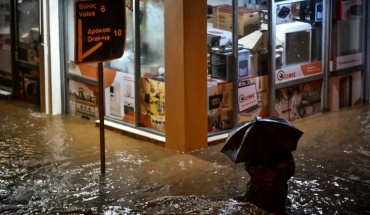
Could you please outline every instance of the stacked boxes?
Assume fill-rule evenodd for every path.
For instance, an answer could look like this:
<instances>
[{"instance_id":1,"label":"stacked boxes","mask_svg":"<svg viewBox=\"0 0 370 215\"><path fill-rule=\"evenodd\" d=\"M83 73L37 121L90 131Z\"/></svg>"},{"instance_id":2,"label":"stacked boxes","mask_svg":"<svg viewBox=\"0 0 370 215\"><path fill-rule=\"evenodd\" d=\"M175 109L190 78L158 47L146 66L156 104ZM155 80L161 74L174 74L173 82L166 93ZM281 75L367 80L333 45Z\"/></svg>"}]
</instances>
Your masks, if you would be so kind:
<instances>
[{"instance_id":1,"label":"stacked boxes","mask_svg":"<svg viewBox=\"0 0 370 215\"><path fill-rule=\"evenodd\" d=\"M260 15L258 10L252 10L245 8L240 7L238 13L238 34L241 36L247 35L259 29L260 23ZM233 13L232 6L228 5L221 5L217 6L213 6L213 27L225 30L232 31L232 15Z\"/></svg>"}]
</instances>

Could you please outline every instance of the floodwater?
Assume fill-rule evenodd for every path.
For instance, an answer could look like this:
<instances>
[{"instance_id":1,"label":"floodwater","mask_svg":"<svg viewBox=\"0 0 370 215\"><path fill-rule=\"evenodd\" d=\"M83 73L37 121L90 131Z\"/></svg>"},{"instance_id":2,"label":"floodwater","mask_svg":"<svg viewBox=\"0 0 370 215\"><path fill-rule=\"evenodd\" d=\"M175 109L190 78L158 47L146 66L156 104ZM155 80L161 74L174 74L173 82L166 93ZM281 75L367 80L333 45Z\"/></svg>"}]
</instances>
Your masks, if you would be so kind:
<instances>
[{"instance_id":1,"label":"floodwater","mask_svg":"<svg viewBox=\"0 0 370 215\"><path fill-rule=\"evenodd\" d=\"M223 144L212 145L206 149L185 153L169 150L155 144L137 140L109 130L105 130L106 146L106 175L100 175L100 158L99 129L93 122L67 115L51 116L40 113L36 107L22 102L0 101L0 214L269 214L240 198L244 195L249 177L242 164L234 164L224 155L219 152ZM286 214L370 214L370 106L364 105L356 108L320 114L293 123L304 132L297 149L293 154L296 164L296 173L289 183L289 193L286 208Z\"/></svg>"}]
</instances>

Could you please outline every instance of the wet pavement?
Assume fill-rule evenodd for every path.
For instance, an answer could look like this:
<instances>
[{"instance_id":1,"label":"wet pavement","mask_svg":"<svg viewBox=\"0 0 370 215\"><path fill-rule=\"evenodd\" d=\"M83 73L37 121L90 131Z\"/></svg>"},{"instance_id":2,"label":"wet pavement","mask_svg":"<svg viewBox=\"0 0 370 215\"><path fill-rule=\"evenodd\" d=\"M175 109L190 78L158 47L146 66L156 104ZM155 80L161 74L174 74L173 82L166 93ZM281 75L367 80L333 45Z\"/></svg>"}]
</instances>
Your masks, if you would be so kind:
<instances>
[{"instance_id":1,"label":"wet pavement","mask_svg":"<svg viewBox=\"0 0 370 215\"><path fill-rule=\"evenodd\" d=\"M21 102L0 100L0 214L269 214L243 200L249 175L244 169L244 164L234 164L223 154L219 152L223 144L212 145L207 148L189 153L183 153L166 149L161 146L131 138L109 130L105 131L106 143L106 176L100 175L100 158L99 129L93 122L67 115L51 116L40 113L37 107ZM289 190L286 214L370 214L370 105L363 105L359 107L320 114L292 123L304 132L293 155L296 163L296 173L289 182Z\"/></svg>"}]
</instances>

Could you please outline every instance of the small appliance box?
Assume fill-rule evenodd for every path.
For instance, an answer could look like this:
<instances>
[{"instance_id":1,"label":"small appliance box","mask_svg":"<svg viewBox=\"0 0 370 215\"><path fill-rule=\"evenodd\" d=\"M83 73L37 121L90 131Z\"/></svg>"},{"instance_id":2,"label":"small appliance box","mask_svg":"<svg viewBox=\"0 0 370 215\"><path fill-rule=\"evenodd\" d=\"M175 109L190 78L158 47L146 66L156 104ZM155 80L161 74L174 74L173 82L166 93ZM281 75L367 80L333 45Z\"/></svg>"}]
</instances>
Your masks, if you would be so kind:
<instances>
[{"instance_id":1,"label":"small appliance box","mask_svg":"<svg viewBox=\"0 0 370 215\"><path fill-rule=\"evenodd\" d=\"M351 74L336 76L331 78L330 97L330 106L331 110L338 110L342 108L353 107L362 104L362 88L361 71L350 73Z\"/></svg>"},{"instance_id":2,"label":"small appliance box","mask_svg":"<svg viewBox=\"0 0 370 215\"><path fill-rule=\"evenodd\" d=\"M210 42L209 39L216 37L220 37L218 43L219 41L219 45L225 45L232 41L232 33L233 32L220 29L214 28L212 23L207 23L207 37L208 43Z\"/></svg>"},{"instance_id":3,"label":"small appliance box","mask_svg":"<svg viewBox=\"0 0 370 215\"><path fill-rule=\"evenodd\" d=\"M231 81L233 77L232 70L232 52L218 52L212 51L210 57L211 71L210 73L212 78L224 80L229 81ZM250 75L248 70L249 66L249 51L246 49L240 49L238 55L239 66L238 70L238 74L237 74L239 79L247 77Z\"/></svg>"},{"instance_id":4,"label":"small appliance box","mask_svg":"<svg viewBox=\"0 0 370 215\"><path fill-rule=\"evenodd\" d=\"M260 15L258 10L253 10L242 7L240 7L238 13L238 32L239 36L244 36L249 34L259 29L260 23ZM213 7L213 27L229 31L232 31L232 16L233 12L232 7L231 5L219 5Z\"/></svg>"},{"instance_id":5,"label":"small appliance box","mask_svg":"<svg viewBox=\"0 0 370 215\"><path fill-rule=\"evenodd\" d=\"M277 5L277 10L276 12L277 16L276 20L276 24L281 24L293 22L293 17L292 13L294 8L292 7L292 3L288 3L290 4L283 4Z\"/></svg>"},{"instance_id":6,"label":"small appliance box","mask_svg":"<svg viewBox=\"0 0 370 215\"><path fill-rule=\"evenodd\" d=\"M337 7L337 19L340 20L345 20L358 18L362 16L363 8L362 0L342 0L338 2Z\"/></svg>"},{"instance_id":7,"label":"small appliance box","mask_svg":"<svg viewBox=\"0 0 370 215\"><path fill-rule=\"evenodd\" d=\"M233 124L233 94L233 83L222 80L214 79L210 79L207 84L208 104L208 115L209 131L217 131L224 130L232 128Z\"/></svg>"},{"instance_id":8,"label":"small appliance box","mask_svg":"<svg viewBox=\"0 0 370 215\"><path fill-rule=\"evenodd\" d=\"M135 98L135 87L134 76L133 74L129 74L123 73L123 95L124 109L124 113L125 115L130 114L133 116L134 114L135 108L134 110Z\"/></svg>"},{"instance_id":9,"label":"small appliance box","mask_svg":"<svg viewBox=\"0 0 370 215\"><path fill-rule=\"evenodd\" d=\"M268 13L269 15L268 10L261 10L260 13L260 17L261 23L266 24L268 24Z\"/></svg>"}]
</instances>

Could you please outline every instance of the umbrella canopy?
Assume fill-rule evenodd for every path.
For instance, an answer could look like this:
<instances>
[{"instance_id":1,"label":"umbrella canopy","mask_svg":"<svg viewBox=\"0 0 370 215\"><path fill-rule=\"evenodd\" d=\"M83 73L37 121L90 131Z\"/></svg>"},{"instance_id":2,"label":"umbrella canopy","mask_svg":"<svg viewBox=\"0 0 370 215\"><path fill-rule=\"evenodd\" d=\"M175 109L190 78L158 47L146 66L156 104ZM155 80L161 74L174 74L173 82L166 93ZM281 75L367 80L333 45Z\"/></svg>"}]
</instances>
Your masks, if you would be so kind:
<instances>
[{"instance_id":1,"label":"umbrella canopy","mask_svg":"<svg viewBox=\"0 0 370 215\"><path fill-rule=\"evenodd\" d=\"M257 164L267 164L267 165L276 163L296 149L298 141L302 135L304 133L295 127L288 121L274 116L268 117L257 117L251 121L245 122L238 125L238 126L231 130L225 144L221 150L221 152L225 154L235 163L246 162Z\"/></svg>"}]
</instances>

